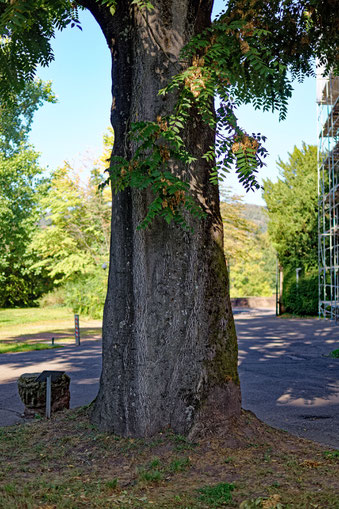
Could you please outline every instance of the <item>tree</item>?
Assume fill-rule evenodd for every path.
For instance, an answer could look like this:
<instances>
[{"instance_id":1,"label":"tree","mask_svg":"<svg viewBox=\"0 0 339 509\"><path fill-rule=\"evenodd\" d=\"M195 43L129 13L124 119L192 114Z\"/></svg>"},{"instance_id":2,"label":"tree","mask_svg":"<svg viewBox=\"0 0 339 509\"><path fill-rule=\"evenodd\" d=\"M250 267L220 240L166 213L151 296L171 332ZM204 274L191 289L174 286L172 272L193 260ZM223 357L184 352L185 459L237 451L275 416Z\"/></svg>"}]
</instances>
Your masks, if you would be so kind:
<instances>
[{"instance_id":1,"label":"tree","mask_svg":"<svg viewBox=\"0 0 339 509\"><path fill-rule=\"evenodd\" d=\"M224 229L224 249L230 272L230 297L264 296L270 296L274 293L275 285L275 252L268 238L267 232L262 230L253 220L247 219L248 205L242 204L242 198L238 196L230 196L226 195L221 203L221 213Z\"/></svg>"},{"instance_id":2,"label":"tree","mask_svg":"<svg viewBox=\"0 0 339 509\"><path fill-rule=\"evenodd\" d=\"M22 90L15 94L11 95L10 100L0 102L0 151L4 156L9 157L20 150L20 147L27 144L28 136L32 123L35 111L45 102L56 103L56 98L52 91L50 82L45 83L40 80L36 80L31 82L26 83Z\"/></svg>"},{"instance_id":3,"label":"tree","mask_svg":"<svg viewBox=\"0 0 339 509\"><path fill-rule=\"evenodd\" d=\"M114 156L111 161L110 178L115 195L112 204L112 230L109 279L103 326L103 369L92 418L101 428L125 435L150 435L168 426L181 433L196 433L204 426L217 426L240 413L240 390L238 377L236 336L228 293L228 280L223 251L222 230L217 186L218 172L226 171L235 160L240 179L247 189L258 186L255 175L264 155L262 135L250 135L238 125L235 113L236 103L252 102L255 107L279 109L283 118L291 88L287 70L300 77L312 74L312 58L317 55L327 60L328 68L336 64L338 36L335 26L338 14L326 1L231 0L214 23L210 21L212 0L161 0L153 1L83 0L76 3L91 11L103 31L112 54L113 105L111 118L115 134ZM55 29L78 23L75 3L66 1L11 0L1 3L0 29L7 40L0 54L1 68L13 70L0 76L0 92L19 85L33 72L37 61L46 66L53 57L49 43ZM213 94L218 92L221 101L215 113L213 107ZM216 168L215 155L221 158Z\"/></svg>"},{"instance_id":4,"label":"tree","mask_svg":"<svg viewBox=\"0 0 339 509\"><path fill-rule=\"evenodd\" d=\"M269 217L268 231L277 251L279 261L283 267L289 266L302 267L306 270L317 266L318 262L317 251L318 242L317 219L317 147L304 144L300 150L296 146L285 164L280 158L277 164L280 169L280 177L276 183L268 179L264 183L264 198L267 205Z\"/></svg>"},{"instance_id":5,"label":"tree","mask_svg":"<svg viewBox=\"0 0 339 509\"><path fill-rule=\"evenodd\" d=\"M268 179L264 183L264 198L267 205L269 217L268 231L277 252L279 261L284 273L283 299L287 311L303 314L316 314L318 295L317 291L318 245L317 162L317 147L304 144L300 150L295 146L286 163L281 160L278 161L281 176L276 183ZM299 291L296 282L296 269L301 269ZM306 289L303 297L302 288Z\"/></svg>"},{"instance_id":6,"label":"tree","mask_svg":"<svg viewBox=\"0 0 339 509\"><path fill-rule=\"evenodd\" d=\"M66 163L63 168L56 170L51 177L48 192L41 198L40 205L44 215L44 220L35 234L30 245L31 251L37 254L38 260L33 267L45 270L53 281L54 285L62 285L65 289L66 298L65 303L77 313L89 314L94 317L102 318L102 310L107 288L107 276L101 266L109 260L110 222L111 194L108 188L99 191L98 187L103 179L98 167L94 167L90 177L86 183L81 182L80 177Z\"/></svg>"},{"instance_id":7,"label":"tree","mask_svg":"<svg viewBox=\"0 0 339 509\"><path fill-rule=\"evenodd\" d=\"M55 102L55 98L51 90L51 84L35 80L26 84L20 92L12 94L0 103L0 307L22 306L33 305L39 296L50 288L50 280L42 270L35 271L32 267L36 260L34 254L29 251L28 247L37 225L39 209L38 203L40 194L45 186L45 180L42 176L42 171L38 163L38 154L27 144L28 134L30 130L34 113L44 101Z\"/></svg>"},{"instance_id":8,"label":"tree","mask_svg":"<svg viewBox=\"0 0 339 509\"><path fill-rule=\"evenodd\" d=\"M0 153L0 307L26 306L34 304L40 295L51 289L50 281L44 271L36 270L32 267L36 261L36 257L29 249L29 245L36 230L40 212L38 204L40 195L45 186L45 181L42 176L42 170L38 163L38 154L31 149L22 149L14 155L7 157Z\"/></svg>"},{"instance_id":9,"label":"tree","mask_svg":"<svg viewBox=\"0 0 339 509\"><path fill-rule=\"evenodd\" d=\"M45 83L39 80L29 81L17 92L9 91L5 99L0 97L0 307L22 306L33 305L42 294L50 289L50 280L43 271L32 269L33 264L36 260L34 254L29 251L28 247L37 225L38 219L38 203L40 194L45 186L45 181L42 177L42 171L38 163L38 155L27 143L29 133L35 112L44 101L55 102L55 97L52 92L50 83ZM0 38L0 45L4 40Z\"/></svg>"},{"instance_id":10,"label":"tree","mask_svg":"<svg viewBox=\"0 0 339 509\"><path fill-rule=\"evenodd\" d=\"M90 179L85 185L80 181L80 177L67 165L57 170L52 175L48 192L41 198L40 205L45 214L45 219L39 230L34 237L30 248L40 256L36 266L46 268L56 284L73 279L80 274L87 274L108 259L110 230L109 222L110 216L110 197L98 190L99 177L95 168Z\"/></svg>"}]
</instances>

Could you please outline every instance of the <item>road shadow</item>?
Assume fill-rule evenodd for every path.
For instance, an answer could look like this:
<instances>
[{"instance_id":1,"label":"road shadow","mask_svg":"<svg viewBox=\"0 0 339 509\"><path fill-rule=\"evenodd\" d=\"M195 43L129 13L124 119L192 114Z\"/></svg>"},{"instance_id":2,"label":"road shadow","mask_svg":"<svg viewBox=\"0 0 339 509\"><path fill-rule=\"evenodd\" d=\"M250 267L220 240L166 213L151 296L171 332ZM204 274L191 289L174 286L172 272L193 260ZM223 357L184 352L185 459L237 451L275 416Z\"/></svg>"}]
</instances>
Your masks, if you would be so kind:
<instances>
[{"instance_id":1,"label":"road shadow","mask_svg":"<svg viewBox=\"0 0 339 509\"><path fill-rule=\"evenodd\" d=\"M284 428L302 435L304 431L309 433L312 427L318 435L309 437L321 441L321 434L330 433L333 438L331 445L338 446L339 426L339 359L334 359L329 356L330 352L339 347L339 326L327 321L315 319L283 319L275 317L273 313L236 313L235 318L239 348L239 371L242 389L244 407L254 411L260 418L273 425ZM319 421L316 426L315 421Z\"/></svg>"},{"instance_id":2,"label":"road shadow","mask_svg":"<svg viewBox=\"0 0 339 509\"><path fill-rule=\"evenodd\" d=\"M102 349L101 341L86 340L80 346L68 345L61 349L35 351L18 353L13 353L0 356L0 381L1 385L0 400L0 410L5 410L14 413L21 414L23 410L23 406L20 400L17 389L17 381L21 374L26 373L39 373L46 369L65 371L70 376L71 380L70 390L71 392L71 407L75 407L88 404L95 398L97 394L100 375L101 371Z\"/></svg>"}]
</instances>

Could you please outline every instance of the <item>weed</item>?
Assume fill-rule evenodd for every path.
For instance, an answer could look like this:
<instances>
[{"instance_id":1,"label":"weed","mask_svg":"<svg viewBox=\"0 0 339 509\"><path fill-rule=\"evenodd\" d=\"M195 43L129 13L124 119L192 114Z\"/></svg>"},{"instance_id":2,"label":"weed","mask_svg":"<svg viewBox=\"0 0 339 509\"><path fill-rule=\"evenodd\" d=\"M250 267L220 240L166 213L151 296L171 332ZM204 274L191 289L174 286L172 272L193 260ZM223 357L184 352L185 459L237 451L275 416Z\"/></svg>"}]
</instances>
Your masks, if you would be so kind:
<instances>
[{"instance_id":1,"label":"weed","mask_svg":"<svg viewBox=\"0 0 339 509\"><path fill-rule=\"evenodd\" d=\"M270 448L266 450L264 454L263 458L265 462L271 462L271 457L270 453L272 452L272 448Z\"/></svg>"},{"instance_id":2,"label":"weed","mask_svg":"<svg viewBox=\"0 0 339 509\"><path fill-rule=\"evenodd\" d=\"M280 483L278 481L274 481L271 485L272 488L278 488L280 487Z\"/></svg>"},{"instance_id":3,"label":"weed","mask_svg":"<svg viewBox=\"0 0 339 509\"><path fill-rule=\"evenodd\" d=\"M299 465L298 462L294 459L290 459L286 461L286 465L289 467L295 468L300 466Z\"/></svg>"},{"instance_id":4,"label":"weed","mask_svg":"<svg viewBox=\"0 0 339 509\"><path fill-rule=\"evenodd\" d=\"M339 451L324 451L324 453L323 454L325 458L330 459L339 459Z\"/></svg>"},{"instance_id":5,"label":"weed","mask_svg":"<svg viewBox=\"0 0 339 509\"><path fill-rule=\"evenodd\" d=\"M159 470L150 470L140 469L138 473L139 480L143 482L147 482L154 483L160 482L163 478L163 473Z\"/></svg>"},{"instance_id":6,"label":"weed","mask_svg":"<svg viewBox=\"0 0 339 509\"><path fill-rule=\"evenodd\" d=\"M169 468L171 472L181 472L185 470L189 467L191 462L189 457L185 457L187 458L182 458L174 459L170 464Z\"/></svg>"},{"instance_id":7,"label":"weed","mask_svg":"<svg viewBox=\"0 0 339 509\"><path fill-rule=\"evenodd\" d=\"M179 434L175 434L171 432L170 431L167 435L167 436L175 445L175 450L179 451L186 450L191 450L195 448L199 444L191 442L184 436Z\"/></svg>"},{"instance_id":8,"label":"weed","mask_svg":"<svg viewBox=\"0 0 339 509\"><path fill-rule=\"evenodd\" d=\"M148 443L148 447L151 448L156 447L164 443L164 439L162 439L158 438L160 439L155 439L151 441Z\"/></svg>"},{"instance_id":9,"label":"weed","mask_svg":"<svg viewBox=\"0 0 339 509\"><path fill-rule=\"evenodd\" d=\"M127 439L123 441L123 444L120 450L120 451L122 454L126 454L141 447L145 445L145 441L141 439Z\"/></svg>"},{"instance_id":10,"label":"weed","mask_svg":"<svg viewBox=\"0 0 339 509\"><path fill-rule=\"evenodd\" d=\"M337 349L335 350L330 353L330 357L334 358L338 358L339 360L339 349Z\"/></svg>"},{"instance_id":11,"label":"weed","mask_svg":"<svg viewBox=\"0 0 339 509\"><path fill-rule=\"evenodd\" d=\"M254 499L246 500L241 503L239 507L239 509L255 509L259 508L268 509L283 509L283 505L280 502L280 496L278 495L272 495L274 496L268 498L264 497L259 497Z\"/></svg>"},{"instance_id":12,"label":"weed","mask_svg":"<svg viewBox=\"0 0 339 509\"><path fill-rule=\"evenodd\" d=\"M154 469L158 467L159 467L160 463L160 462L159 458L154 458L149 464L149 469Z\"/></svg>"},{"instance_id":13,"label":"weed","mask_svg":"<svg viewBox=\"0 0 339 509\"><path fill-rule=\"evenodd\" d=\"M113 490L117 488L118 484L118 478L114 478L113 480L106 481L105 485L107 485L105 486L111 490Z\"/></svg>"},{"instance_id":14,"label":"weed","mask_svg":"<svg viewBox=\"0 0 339 509\"><path fill-rule=\"evenodd\" d=\"M234 459L234 458L230 456L226 458L225 457L224 463L228 464L229 463L233 463Z\"/></svg>"},{"instance_id":15,"label":"weed","mask_svg":"<svg viewBox=\"0 0 339 509\"><path fill-rule=\"evenodd\" d=\"M6 494L13 495L15 493L16 489L15 485L11 484L6 484L3 486L3 490L4 490Z\"/></svg>"},{"instance_id":16,"label":"weed","mask_svg":"<svg viewBox=\"0 0 339 509\"><path fill-rule=\"evenodd\" d=\"M228 483L220 483L213 486L207 486L199 489L198 491L199 495L198 499L207 504L210 508L218 508L222 505L231 501L232 499L231 491L233 491L235 487L233 483L232 484Z\"/></svg>"}]
</instances>

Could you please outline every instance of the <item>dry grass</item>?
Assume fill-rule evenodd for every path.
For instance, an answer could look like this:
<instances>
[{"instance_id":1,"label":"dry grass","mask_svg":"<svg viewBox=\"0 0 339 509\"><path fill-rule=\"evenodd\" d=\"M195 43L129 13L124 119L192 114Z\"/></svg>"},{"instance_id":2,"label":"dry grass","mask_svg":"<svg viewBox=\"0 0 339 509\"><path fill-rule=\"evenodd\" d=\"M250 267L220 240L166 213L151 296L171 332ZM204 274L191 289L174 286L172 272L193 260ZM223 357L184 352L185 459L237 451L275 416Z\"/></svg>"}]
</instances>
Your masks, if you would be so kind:
<instances>
[{"instance_id":1,"label":"dry grass","mask_svg":"<svg viewBox=\"0 0 339 509\"><path fill-rule=\"evenodd\" d=\"M194 444L168 430L148 440L123 438L100 432L89 423L87 408L56 414L49 422L44 420L2 429L0 433L0 508L5 509L29 509L41 507L47 509L86 508L142 508L185 509L238 507L289 508L317 508L332 509L339 508L339 451L329 451L319 445L274 429L262 423L250 412L244 412L239 420L222 436L206 436Z\"/></svg>"}]
</instances>

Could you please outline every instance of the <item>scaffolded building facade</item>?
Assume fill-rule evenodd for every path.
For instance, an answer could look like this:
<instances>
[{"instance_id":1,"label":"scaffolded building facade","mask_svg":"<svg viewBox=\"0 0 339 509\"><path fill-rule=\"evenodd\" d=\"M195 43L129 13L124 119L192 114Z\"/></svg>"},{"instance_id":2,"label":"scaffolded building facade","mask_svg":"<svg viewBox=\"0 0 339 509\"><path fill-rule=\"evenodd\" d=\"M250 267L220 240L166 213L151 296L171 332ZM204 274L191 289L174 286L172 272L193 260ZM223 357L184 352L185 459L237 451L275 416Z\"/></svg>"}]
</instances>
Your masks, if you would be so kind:
<instances>
[{"instance_id":1,"label":"scaffolded building facade","mask_svg":"<svg viewBox=\"0 0 339 509\"><path fill-rule=\"evenodd\" d=\"M318 203L319 209L318 222L319 240L318 247L319 269L319 316L339 321L339 78L332 75L324 77L320 73L317 77L317 103L319 142L318 151Z\"/></svg>"}]
</instances>

